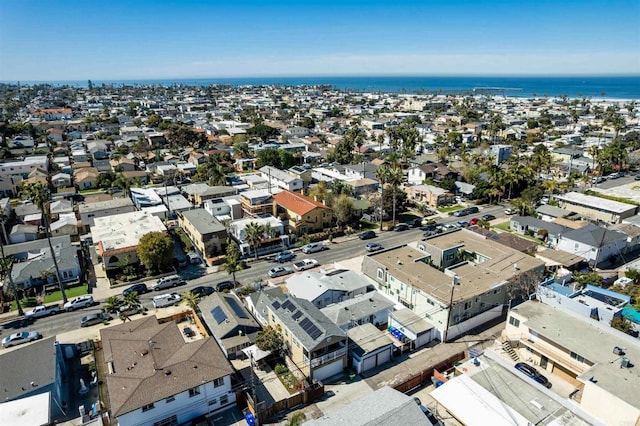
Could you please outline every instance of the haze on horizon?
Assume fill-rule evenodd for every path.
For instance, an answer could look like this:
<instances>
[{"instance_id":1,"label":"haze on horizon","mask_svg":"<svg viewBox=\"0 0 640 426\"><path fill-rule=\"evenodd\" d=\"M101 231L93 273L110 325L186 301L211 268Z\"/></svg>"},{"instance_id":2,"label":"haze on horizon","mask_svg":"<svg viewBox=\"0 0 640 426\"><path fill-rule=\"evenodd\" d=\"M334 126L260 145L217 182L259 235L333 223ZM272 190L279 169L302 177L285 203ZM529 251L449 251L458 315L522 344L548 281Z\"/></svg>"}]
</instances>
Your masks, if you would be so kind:
<instances>
[{"instance_id":1,"label":"haze on horizon","mask_svg":"<svg viewBox=\"0 0 640 426\"><path fill-rule=\"evenodd\" d=\"M5 0L0 3L0 81L104 80L236 77L372 75L640 75L640 2L636 0L611 1L573 0L558 2L547 0L515 2L503 0L490 2L445 0L403 2L398 5L379 0L309 1L182 1L144 0L129 2L120 0L81 2L66 0Z\"/></svg>"}]
</instances>

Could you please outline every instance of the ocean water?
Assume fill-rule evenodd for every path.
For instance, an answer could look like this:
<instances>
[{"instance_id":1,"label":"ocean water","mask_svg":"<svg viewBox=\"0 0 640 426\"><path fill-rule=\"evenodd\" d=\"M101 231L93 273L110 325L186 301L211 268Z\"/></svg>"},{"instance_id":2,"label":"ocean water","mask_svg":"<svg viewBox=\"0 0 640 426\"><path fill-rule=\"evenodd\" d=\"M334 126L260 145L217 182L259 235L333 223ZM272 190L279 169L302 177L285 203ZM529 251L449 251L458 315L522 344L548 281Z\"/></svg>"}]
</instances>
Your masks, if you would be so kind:
<instances>
[{"instance_id":1,"label":"ocean water","mask_svg":"<svg viewBox=\"0 0 640 426\"><path fill-rule=\"evenodd\" d=\"M217 78L189 79L127 80L92 80L94 85L138 86L143 85L169 85L205 86L216 84L237 86L252 85L327 85L345 90L361 92L414 93L423 92L449 94L484 93L516 97L547 96L560 96L565 95L571 98L577 97L621 99L640 99L640 75L634 76L510 77L466 76L462 77L436 76L378 76L293 77ZM87 86L88 81L51 81L49 82L21 82L25 84L46 83L60 85Z\"/></svg>"}]
</instances>

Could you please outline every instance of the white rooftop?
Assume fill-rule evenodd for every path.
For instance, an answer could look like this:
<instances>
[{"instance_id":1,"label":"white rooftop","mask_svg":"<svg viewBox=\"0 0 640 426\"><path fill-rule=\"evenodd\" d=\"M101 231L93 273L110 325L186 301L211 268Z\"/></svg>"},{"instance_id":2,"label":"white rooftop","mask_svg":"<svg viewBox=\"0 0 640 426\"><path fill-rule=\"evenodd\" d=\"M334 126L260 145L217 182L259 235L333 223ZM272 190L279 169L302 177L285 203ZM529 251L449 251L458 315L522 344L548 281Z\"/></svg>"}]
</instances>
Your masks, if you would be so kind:
<instances>
[{"instance_id":1,"label":"white rooftop","mask_svg":"<svg viewBox=\"0 0 640 426\"><path fill-rule=\"evenodd\" d=\"M607 199L575 192L571 192L555 196L556 199L566 201L566 202L578 204L593 208L597 208L600 210L616 213L621 213L638 208L637 206Z\"/></svg>"},{"instance_id":2,"label":"white rooftop","mask_svg":"<svg viewBox=\"0 0 640 426\"><path fill-rule=\"evenodd\" d=\"M103 217L94 219L94 225L91 230L94 242L101 242L103 250L107 251L120 249L137 246L141 237L150 232L166 232L166 227L158 217L154 216L148 211L144 210Z\"/></svg>"}]
</instances>

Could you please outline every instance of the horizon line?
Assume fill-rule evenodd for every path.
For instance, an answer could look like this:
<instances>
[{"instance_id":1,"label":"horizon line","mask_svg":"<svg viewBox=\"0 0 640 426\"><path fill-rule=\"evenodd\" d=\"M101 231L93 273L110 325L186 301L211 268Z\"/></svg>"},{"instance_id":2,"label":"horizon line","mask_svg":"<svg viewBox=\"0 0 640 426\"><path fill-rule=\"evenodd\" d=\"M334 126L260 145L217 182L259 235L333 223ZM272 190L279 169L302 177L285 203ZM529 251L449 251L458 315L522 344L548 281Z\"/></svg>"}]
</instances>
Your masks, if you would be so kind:
<instances>
[{"instance_id":1,"label":"horizon line","mask_svg":"<svg viewBox=\"0 0 640 426\"><path fill-rule=\"evenodd\" d=\"M32 83L78 82L91 80L100 81L111 81L115 82L124 81L132 81L193 80L232 79L265 79L308 78L312 79L329 78L395 78L399 77L406 78L522 78L582 78L617 77L640 77L640 73L561 73L555 74L551 73L529 74L416 74L409 73L405 74L395 74L391 73L379 74L365 74L347 73L345 74L318 74L286 75L282 74L264 75L237 75L203 76L163 77L97 78L49 79L31 79L27 80L15 79L6 79L0 80L0 84L15 84L19 82Z\"/></svg>"}]
</instances>

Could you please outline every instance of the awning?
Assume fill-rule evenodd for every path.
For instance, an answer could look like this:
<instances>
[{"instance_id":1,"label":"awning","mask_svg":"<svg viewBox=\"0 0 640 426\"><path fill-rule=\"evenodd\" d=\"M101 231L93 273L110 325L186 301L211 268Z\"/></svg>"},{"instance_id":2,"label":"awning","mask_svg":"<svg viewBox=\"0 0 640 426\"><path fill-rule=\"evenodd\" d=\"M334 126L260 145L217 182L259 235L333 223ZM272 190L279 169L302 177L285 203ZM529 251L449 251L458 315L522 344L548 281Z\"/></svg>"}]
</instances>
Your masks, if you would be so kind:
<instances>
[{"instance_id":1,"label":"awning","mask_svg":"<svg viewBox=\"0 0 640 426\"><path fill-rule=\"evenodd\" d=\"M246 356L251 358L255 361L258 361L265 358L271 354L271 352L269 351L263 351L259 349L256 345L253 345L246 348L242 349L242 351Z\"/></svg>"}]
</instances>

